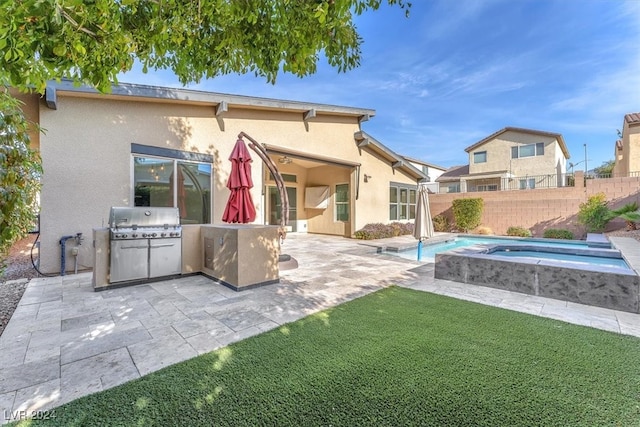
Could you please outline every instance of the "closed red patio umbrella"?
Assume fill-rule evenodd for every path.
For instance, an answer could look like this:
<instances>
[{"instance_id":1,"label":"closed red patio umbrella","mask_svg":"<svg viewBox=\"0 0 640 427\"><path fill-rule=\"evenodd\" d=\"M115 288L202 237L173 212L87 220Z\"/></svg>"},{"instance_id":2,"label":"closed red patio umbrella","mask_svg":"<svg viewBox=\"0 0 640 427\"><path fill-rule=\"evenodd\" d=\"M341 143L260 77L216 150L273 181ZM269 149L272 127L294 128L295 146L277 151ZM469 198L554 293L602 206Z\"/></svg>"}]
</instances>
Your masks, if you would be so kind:
<instances>
[{"instance_id":1,"label":"closed red patio umbrella","mask_svg":"<svg viewBox=\"0 0 640 427\"><path fill-rule=\"evenodd\" d=\"M222 219L222 221L229 223L245 223L254 222L256 215L256 210L249 190L253 187L251 175L251 164L252 160L248 150L243 140L239 137L229 158L232 164L231 172L227 184L227 186L231 191Z\"/></svg>"}]
</instances>

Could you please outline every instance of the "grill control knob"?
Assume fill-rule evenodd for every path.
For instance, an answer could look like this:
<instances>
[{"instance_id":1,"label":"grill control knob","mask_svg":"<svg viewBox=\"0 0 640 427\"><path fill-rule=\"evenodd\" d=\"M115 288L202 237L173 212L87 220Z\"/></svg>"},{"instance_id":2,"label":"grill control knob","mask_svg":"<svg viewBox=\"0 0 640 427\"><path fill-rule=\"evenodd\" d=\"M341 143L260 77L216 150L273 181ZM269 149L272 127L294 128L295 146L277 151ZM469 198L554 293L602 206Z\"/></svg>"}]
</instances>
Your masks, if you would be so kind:
<instances>
[{"instance_id":1,"label":"grill control knob","mask_svg":"<svg viewBox=\"0 0 640 427\"><path fill-rule=\"evenodd\" d=\"M157 233L153 233L152 236L153 237L157 237Z\"/></svg>"},{"instance_id":2,"label":"grill control knob","mask_svg":"<svg viewBox=\"0 0 640 427\"><path fill-rule=\"evenodd\" d=\"M122 234L121 237L125 239L129 236L126 234Z\"/></svg>"},{"instance_id":3,"label":"grill control knob","mask_svg":"<svg viewBox=\"0 0 640 427\"><path fill-rule=\"evenodd\" d=\"M138 234L137 233L133 233L132 236L133 238L137 238L138 236Z\"/></svg>"},{"instance_id":4,"label":"grill control knob","mask_svg":"<svg viewBox=\"0 0 640 427\"><path fill-rule=\"evenodd\" d=\"M166 235L167 234L163 232L162 234L161 232L161 237L165 237Z\"/></svg>"},{"instance_id":5,"label":"grill control knob","mask_svg":"<svg viewBox=\"0 0 640 427\"><path fill-rule=\"evenodd\" d=\"M145 238L147 237L147 234L146 233L142 233L142 237Z\"/></svg>"}]
</instances>

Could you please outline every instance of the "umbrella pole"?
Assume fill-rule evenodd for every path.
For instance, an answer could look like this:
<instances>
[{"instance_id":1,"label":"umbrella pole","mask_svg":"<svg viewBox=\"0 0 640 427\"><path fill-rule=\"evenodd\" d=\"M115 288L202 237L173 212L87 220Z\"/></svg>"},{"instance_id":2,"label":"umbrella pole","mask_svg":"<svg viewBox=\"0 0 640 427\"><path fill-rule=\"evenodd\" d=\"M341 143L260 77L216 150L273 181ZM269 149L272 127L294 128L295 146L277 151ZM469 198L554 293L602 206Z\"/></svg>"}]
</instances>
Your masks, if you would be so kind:
<instances>
[{"instance_id":1,"label":"umbrella pole","mask_svg":"<svg viewBox=\"0 0 640 427\"><path fill-rule=\"evenodd\" d=\"M421 260L422 252L422 240L420 240L418 241L417 254L417 260L419 261Z\"/></svg>"}]
</instances>

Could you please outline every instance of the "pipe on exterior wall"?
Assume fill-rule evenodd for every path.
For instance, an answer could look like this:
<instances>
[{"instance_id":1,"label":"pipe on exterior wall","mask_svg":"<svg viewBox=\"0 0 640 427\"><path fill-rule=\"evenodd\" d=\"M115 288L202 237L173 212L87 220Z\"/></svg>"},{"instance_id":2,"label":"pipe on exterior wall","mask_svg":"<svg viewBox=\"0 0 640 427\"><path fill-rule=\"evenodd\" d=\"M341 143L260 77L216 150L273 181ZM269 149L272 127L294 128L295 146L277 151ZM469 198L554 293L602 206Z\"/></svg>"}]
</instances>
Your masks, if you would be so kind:
<instances>
[{"instance_id":1,"label":"pipe on exterior wall","mask_svg":"<svg viewBox=\"0 0 640 427\"><path fill-rule=\"evenodd\" d=\"M61 246L61 260L60 258L61 266L60 275L63 276L65 275L66 253L66 241L76 237L73 235L67 235L60 238L59 243Z\"/></svg>"}]
</instances>

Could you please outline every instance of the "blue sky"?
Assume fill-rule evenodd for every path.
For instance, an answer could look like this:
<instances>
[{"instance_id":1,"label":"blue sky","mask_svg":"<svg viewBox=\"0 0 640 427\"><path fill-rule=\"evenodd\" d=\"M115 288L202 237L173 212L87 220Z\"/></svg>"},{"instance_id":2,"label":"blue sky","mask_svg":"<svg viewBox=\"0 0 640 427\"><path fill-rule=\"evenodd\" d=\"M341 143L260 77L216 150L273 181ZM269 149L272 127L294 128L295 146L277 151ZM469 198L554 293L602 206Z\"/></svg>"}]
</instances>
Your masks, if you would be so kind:
<instances>
[{"instance_id":1,"label":"blue sky","mask_svg":"<svg viewBox=\"0 0 640 427\"><path fill-rule=\"evenodd\" d=\"M282 73L274 86L252 75L228 75L194 84L188 88L217 92L376 109L376 116L361 125L365 131L398 153L446 167L469 163L465 148L508 125L562 133L577 170L584 167L586 143L589 169L613 158L614 144L625 114L640 111L640 0L414 0L409 19L401 9L386 6L356 18L355 22L364 41L361 67L346 73L339 73L322 61L316 74L302 79ZM120 77L121 82L180 87L177 80L169 71L154 72L144 75L137 69Z\"/></svg>"}]
</instances>

